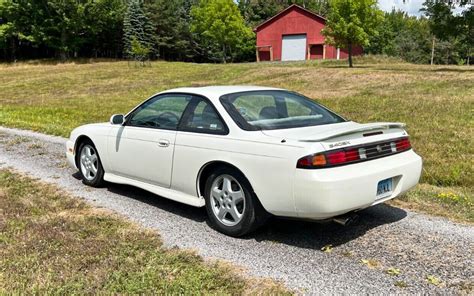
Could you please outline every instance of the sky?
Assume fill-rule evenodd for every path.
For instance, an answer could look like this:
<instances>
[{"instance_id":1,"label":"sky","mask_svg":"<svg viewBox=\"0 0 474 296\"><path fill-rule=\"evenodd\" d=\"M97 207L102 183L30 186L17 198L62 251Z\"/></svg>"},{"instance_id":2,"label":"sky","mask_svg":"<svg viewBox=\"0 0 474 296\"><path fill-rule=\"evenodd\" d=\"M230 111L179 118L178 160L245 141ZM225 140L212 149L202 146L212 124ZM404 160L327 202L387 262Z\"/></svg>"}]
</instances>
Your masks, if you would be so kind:
<instances>
[{"instance_id":1,"label":"sky","mask_svg":"<svg viewBox=\"0 0 474 296\"><path fill-rule=\"evenodd\" d=\"M406 12L410 15L417 16L421 15L421 11L420 13L419 10L422 6L422 5L425 0L406 0L404 4L402 0L378 0L380 9L384 10L385 11L391 11L393 7L394 8L402 10ZM458 13L462 11L462 10L458 8L454 10Z\"/></svg>"}]
</instances>

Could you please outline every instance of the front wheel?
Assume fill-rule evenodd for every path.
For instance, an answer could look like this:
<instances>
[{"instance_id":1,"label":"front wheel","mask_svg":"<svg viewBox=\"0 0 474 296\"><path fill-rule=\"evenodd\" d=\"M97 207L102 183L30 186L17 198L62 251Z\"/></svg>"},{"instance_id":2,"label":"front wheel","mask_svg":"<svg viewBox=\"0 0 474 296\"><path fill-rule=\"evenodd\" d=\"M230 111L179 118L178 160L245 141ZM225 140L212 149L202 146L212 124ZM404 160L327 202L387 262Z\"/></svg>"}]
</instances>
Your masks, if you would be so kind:
<instances>
[{"instance_id":1,"label":"front wheel","mask_svg":"<svg viewBox=\"0 0 474 296\"><path fill-rule=\"evenodd\" d=\"M88 141L81 144L78 150L79 154L78 164L79 168L82 178L84 184L94 187L98 187L102 186L104 181L103 177L104 175L104 171L100 160L99 155L95 147L91 142Z\"/></svg>"},{"instance_id":2,"label":"front wheel","mask_svg":"<svg viewBox=\"0 0 474 296\"><path fill-rule=\"evenodd\" d=\"M254 230L264 222L268 215L261 205L247 180L238 171L228 168L220 168L210 175L206 182L205 193L206 209L212 226L217 230L227 235L238 237L246 234Z\"/></svg>"}]
</instances>

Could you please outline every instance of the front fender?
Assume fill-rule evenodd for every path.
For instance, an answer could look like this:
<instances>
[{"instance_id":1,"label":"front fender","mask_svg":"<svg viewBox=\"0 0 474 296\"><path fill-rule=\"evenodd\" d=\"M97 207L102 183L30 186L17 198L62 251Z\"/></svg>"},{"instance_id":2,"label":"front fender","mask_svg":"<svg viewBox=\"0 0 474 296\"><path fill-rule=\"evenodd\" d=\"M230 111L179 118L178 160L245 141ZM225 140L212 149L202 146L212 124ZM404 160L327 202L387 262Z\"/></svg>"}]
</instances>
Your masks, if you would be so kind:
<instances>
[{"instance_id":1,"label":"front fender","mask_svg":"<svg viewBox=\"0 0 474 296\"><path fill-rule=\"evenodd\" d=\"M111 126L109 123L100 123L98 124L90 124L78 127L71 132L70 138L66 145L66 153L68 158L68 162L72 165L77 168L75 158L78 152L79 145L83 140L88 139L93 143L97 150L99 154L102 165L105 171L108 171L109 167L108 157L107 152L107 138L110 132ZM70 149L74 150L72 155ZM73 160L69 159L72 157ZM70 162L74 161L73 164Z\"/></svg>"}]
</instances>

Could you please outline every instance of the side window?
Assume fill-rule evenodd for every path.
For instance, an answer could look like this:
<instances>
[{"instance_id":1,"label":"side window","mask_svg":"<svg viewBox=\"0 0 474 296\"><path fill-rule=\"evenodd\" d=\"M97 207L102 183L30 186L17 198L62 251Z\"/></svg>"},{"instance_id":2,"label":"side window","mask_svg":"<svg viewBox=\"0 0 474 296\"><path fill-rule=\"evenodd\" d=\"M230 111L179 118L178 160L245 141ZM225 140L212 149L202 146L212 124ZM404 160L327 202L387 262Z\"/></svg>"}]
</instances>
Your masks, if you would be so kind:
<instances>
[{"instance_id":1,"label":"side window","mask_svg":"<svg viewBox=\"0 0 474 296\"><path fill-rule=\"evenodd\" d=\"M226 134L227 132L226 128L224 124L220 118L212 105L208 102L202 99L198 99L197 103L194 108L195 109L190 112L189 116L186 116L185 122L183 122L182 128L184 131L199 132L215 134Z\"/></svg>"},{"instance_id":2,"label":"side window","mask_svg":"<svg viewBox=\"0 0 474 296\"><path fill-rule=\"evenodd\" d=\"M173 130L176 130L183 113L186 107L189 103L192 97L188 95L163 95L152 99L146 102L133 112L132 116L127 125L142 127L150 127Z\"/></svg>"}]
</instances>

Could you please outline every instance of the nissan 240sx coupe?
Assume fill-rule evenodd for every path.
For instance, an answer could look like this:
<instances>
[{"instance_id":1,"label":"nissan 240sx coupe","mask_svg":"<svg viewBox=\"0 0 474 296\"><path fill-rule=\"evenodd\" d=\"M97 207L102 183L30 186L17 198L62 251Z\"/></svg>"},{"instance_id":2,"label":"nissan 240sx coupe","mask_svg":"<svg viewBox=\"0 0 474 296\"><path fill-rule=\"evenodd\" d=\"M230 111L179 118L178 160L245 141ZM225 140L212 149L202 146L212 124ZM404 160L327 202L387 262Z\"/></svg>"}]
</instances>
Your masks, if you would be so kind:
<instances>
[{"instance_id":1,"label":"nissan 240sx coupe","mask_svg":"<svg viewBox=\"0 0 474 296\"><path fill-rule=\"evenodd\" d=\"M86 185L101 186L105 181L136 186L161 196L196 207L205 206L212 226L227 235L240 236L253 230L264 222L269 215L317 220L324 220L363 209L396 197L418 184L423 160L413 151L403 123L377 123L361 124L347 120L310 99L296 93L281 89L245 86L216 86L208 87L173 89L156 94L139 105L126 115L112 115L110 122L80 126L73 131L66 147L68 162L79 170Z\"/></svg>"}]
</instances>

